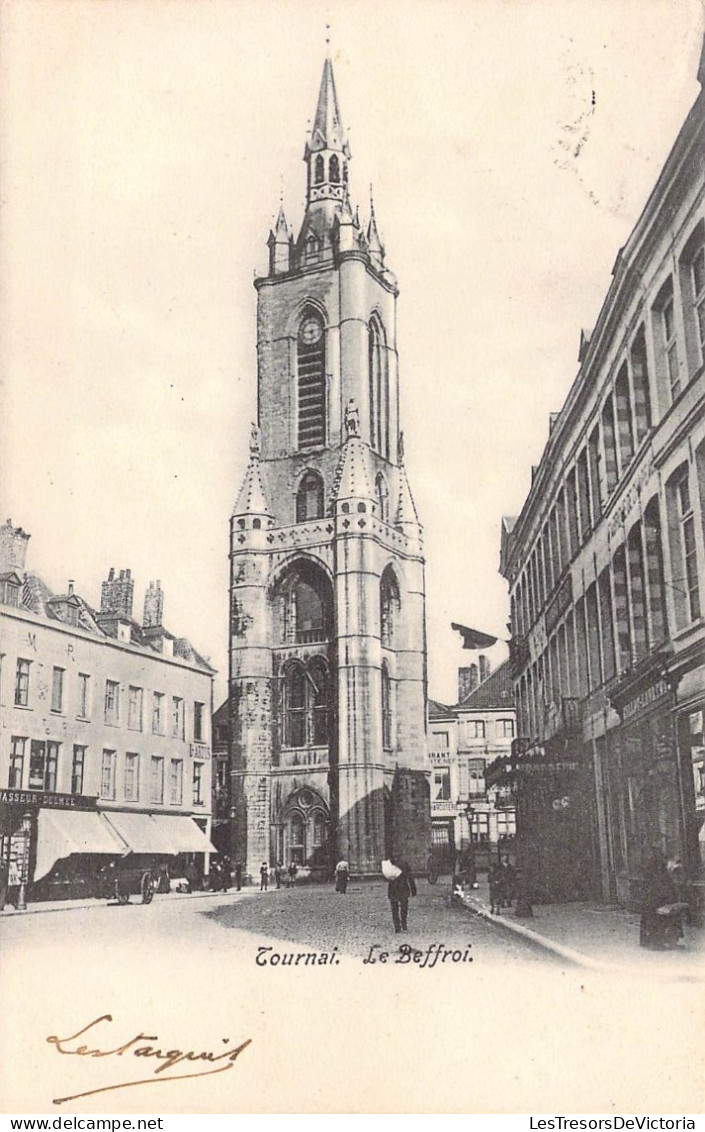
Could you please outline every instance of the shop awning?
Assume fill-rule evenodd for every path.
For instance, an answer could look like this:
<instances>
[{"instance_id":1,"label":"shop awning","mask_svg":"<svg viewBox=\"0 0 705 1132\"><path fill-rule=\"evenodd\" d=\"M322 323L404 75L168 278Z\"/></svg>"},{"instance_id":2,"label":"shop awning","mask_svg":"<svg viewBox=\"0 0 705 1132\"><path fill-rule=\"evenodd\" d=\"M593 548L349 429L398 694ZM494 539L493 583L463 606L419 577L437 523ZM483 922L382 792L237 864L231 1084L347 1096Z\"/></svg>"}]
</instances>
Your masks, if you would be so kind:
<instances>
[{"instance_id":1,"label":"shop awning","mask_svg":"<svg viewBox=\"0 0 705 1132\"><path fill-rule=\"evenodd\" d=\"M37 848L34 880L38 881L49 873L57 861L76 853L122 855L127 849L125 843L100 815L93 811L66 811L55 809L40 809L38 816Z\"/></svg>"},{"instance_id":2,"label":"shop awning","mask_svg":"<svg viewBox=\"0 0 705 1132\"><path fill-rule=\"evenodd\" d=\"M162 835L154 818L148 814L138 813L116 812L111 811L104 813L105 818L118 834L126 843L129 850L138 854L156 854L167 855L177 851L172 849Z\"/></svg>"},{"instance_id":3,"label":"shop awning","mask_svg":"<svg viewBox=\"0 0 705 1132\"><path fill-rule=\"evenodd\" d=\"M217 851L210 841L192 818L186 816L168 815L154 815L154 819L163 837L172 847L170 851L175 854L183 852L190 853L213 853Z\"/></svg>"}]
</instances>

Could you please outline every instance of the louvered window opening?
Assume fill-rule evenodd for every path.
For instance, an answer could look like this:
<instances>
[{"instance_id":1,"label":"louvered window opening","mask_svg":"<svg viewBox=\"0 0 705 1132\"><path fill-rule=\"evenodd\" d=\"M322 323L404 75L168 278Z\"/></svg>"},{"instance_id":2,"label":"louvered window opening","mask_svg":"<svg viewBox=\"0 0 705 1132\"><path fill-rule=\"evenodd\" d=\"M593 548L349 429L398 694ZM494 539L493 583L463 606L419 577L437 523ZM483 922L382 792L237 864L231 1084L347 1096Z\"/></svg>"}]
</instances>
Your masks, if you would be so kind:
<instances>
[{"instance_id":1,"label":"louvered window opening","mask_svg":"<svg viewBox=\"0 0 705 1132\"><path fill-rule=\"evenodd\" d=\"M298 346L298 443L301 448L325 444L325 376L324 349L322 343L308 346L300 342Z\"/></svg>"}]
</instances>

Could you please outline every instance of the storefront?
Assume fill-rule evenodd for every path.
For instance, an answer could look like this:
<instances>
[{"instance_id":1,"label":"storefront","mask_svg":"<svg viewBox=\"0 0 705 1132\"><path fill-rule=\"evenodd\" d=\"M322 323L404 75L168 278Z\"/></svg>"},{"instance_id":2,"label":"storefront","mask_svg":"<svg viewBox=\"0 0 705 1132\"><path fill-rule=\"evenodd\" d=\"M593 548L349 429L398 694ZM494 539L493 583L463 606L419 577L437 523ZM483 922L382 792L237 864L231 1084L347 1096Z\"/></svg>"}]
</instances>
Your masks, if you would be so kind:
<instances>
[{"instance_id":1,"label":"storefront","mask_svg":"<svg viewBox=\"0 0 705 1132\"><path fill-rule=\"evenodd\" d=\"M510 776L513 783L516 806L516 848L517 862L530 903L547 903L591 899L595 894L595 862L593 830L595 809L590 760L584 756L579 742L559 737L543 746L534 746L512 761Z\"/></svg>"},{"instance_id":2,"label":"storefront","mask_svg":"<svg viewBox=\"0 0 705 1132\"><path fill-rule=\"evenodd\" d=\"M100 871L108 861L129 860L161 865L166 875L192 877L195 883L202 882L213 846L203 830L191 816L120 811L97 811L97 798L79 795L29 791L0 790L0 903L7 903L21 909L29 901L65 899L96 895Z\"/></svg>"},{"instance_id":3,"label":"storefront","mask_svg":"<svg viewBox=\"0 0 705 1132\"><path fill-rule=\"evenodd\" d=\"M97 813L97 798L75 794L3 789L0 793L0 858L5 886L2 902L11 903L20 908L29 900L80 896L90 892L94 875L106 858L124 853L125 847Z\"/></svg>"}]
</instances>

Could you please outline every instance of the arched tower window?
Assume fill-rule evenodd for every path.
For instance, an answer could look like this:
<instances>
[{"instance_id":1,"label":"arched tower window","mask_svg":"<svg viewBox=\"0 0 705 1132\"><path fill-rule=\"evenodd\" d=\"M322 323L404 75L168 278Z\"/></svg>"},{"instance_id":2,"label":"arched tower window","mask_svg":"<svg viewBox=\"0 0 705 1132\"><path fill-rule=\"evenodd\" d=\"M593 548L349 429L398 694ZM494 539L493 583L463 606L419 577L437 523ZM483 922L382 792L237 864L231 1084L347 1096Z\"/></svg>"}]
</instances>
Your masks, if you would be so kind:
<instances>
[{"instance_id":1,"label":"arched tower window","mask_svg":"<svg viewBox=\"0 0 705 1132\"><path fill-rule=\"evenodd\" d=\"M272 629L274 637L281 644L287 646L330 642L332 635L333 618L332 589L330 583L323 571L311 562L301 560L292 565L277 585L272 596Z\"/></svg>"},{"instance_id":2,"label":"arched tower window","mask_svg":"<svg viewBox=\"0 0 705 1132\"><path fill-rule=\"evenodd\" d=\"M387 567L382 576L380 583L381 638L382 647L390 648L394 646L395 631L400 609L400 601L399 590L394 573L391 568Z\"/></svg>"},{"instance_id":3,"label":"arched tower window","mask_svg":"<svg viewBox=\"0 0 705 1132\"><path fill-rule=\"evenodd\" d=\"M298 523L323 517L324 509L324 489L322 477L316 472L310 471L305 474L300 484L296 498L296 522Z\"/></svg>"},{"instance_id":4,"label":"arched tower window","mask_svg":"<svg viewBox=\"0 0 705 1132\"><path fill-rule=\"evenodd\" d=\"M299 661L290 662L285 669L283 685L283 726L282 741L285 748L296 748L328 746L329 738L329 677L326 662L320 657L314 657L306 667Z\"/></svg>"},{"instance_id":5,"label":"arched tower window","mask_svg":"<svg viewBox=\"0 0 705 1132\"><path fill-rule=\"evenodd\" d=\"M329 166L329 182L337 184L340 182L340 168L338 156L334 154L330 157Z\"/></svg>"},{"instance_id":6,"label":"arched tower window","mask_svg":"<svg viewBox=\"0 0 705 1132\"><path fill-rule=\"evenodd\" d=\"M392 747L392 707L391 682L388 669L386 663L383 663L381 673L381 695L382 717L382 728L383 748L389 751Z\"/></svg>"},{"instance_id":7,"label":"arched tower window","mask_svg":"<svg viewBox=\"0 0 705 1132\"><path fill-rule=\"evenodd\" d=\"M305 829L304 817L299 812L293 812L289 819L289 850L290 862L299 865L303 864L306 858Z\"/></svg>"},{"instance_id":8,"label":"arched tower window","mask_svg":"<svg viewBox=\"0 0 705 1132\"><path fill-rule=\"evenodd\" d=\"M389 431L389 389L387 365L387 357L382 326L378 318L374 315L368 326L368 371L370 414L370 443L378 453L388 459L390 454Z\"/></svg>"},{"instance_id":9,"label":"arched tower window","mask_svg":"<svg viewBox=\"0 0 705 1132\"><path fill-rule=\"evenodd\" d=\"M389 522L389 493L385 477L382 473L378 473L376 480L376 493L380 514L380 518L385 522Z\"/></svg>"},{"instance_id":10,"label":"arched tower window","mask_svg":"<svg viewBox=\"0 0 705 1132\"><path fill-rule=\"evenodd\" d=\"M284 684L284 727L283 742L285 747L299 748L306 746L306 680L303 666L298 663L293 663L286 670Z\"/></svg>"},{"instance_id":11,"label":"arched tower window","mask_svg":"<svg viewBox=\"0 0 705 1132\"><path fill-rule=\"evenodd\" d=\"M298 442L299 449L325 444L326 422L325 352L325 339L323 322L317 311L307 311L301 321L297 341Z\"/></svg>"},{"instance_id":12,"label":"arched tower window","mask_svg":"<svg viewBox=\"0 0 705 1132\"><path fill-rule=\"evenodd\" d=\"M324 180L324 158L320 154L316 157L315 166L315 170L314 181L316 185L322 184Z\"/></svg>"}]
</instances>

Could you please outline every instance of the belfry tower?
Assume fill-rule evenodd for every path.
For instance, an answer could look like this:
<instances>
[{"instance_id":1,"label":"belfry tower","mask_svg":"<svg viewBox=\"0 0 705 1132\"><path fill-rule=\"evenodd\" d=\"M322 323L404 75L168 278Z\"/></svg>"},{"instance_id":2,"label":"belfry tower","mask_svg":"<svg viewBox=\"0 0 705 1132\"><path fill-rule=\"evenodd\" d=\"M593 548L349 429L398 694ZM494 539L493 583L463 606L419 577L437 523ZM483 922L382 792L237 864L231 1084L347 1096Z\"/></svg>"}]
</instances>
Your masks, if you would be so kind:
<instances>
[{"instance_id":1,"label":"belfry tower","mask_svg":"<svg viewBox=\"0 0 705 1132\"><path fill-rule=\"evenodd\" d=\"M426 655L422 534L406 475L400 429L395 278L387 267L373 208L365 231L351 206L348 188L350 151L340 117L331 61L326 59L312 130L304 152L307 174L306 210L297 236L291 232L282 208L268 240L269 273L257 279L258 424L252 428L249 465L230 520L230 705L234 856L254 875L263 862L291 863L321 876L342 857L356 873L377 873L382 858L394 852L422 870L430 843L429 787L425 771Z\"/></svg>"}]
</instances>

